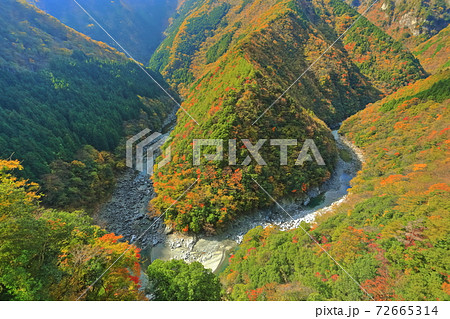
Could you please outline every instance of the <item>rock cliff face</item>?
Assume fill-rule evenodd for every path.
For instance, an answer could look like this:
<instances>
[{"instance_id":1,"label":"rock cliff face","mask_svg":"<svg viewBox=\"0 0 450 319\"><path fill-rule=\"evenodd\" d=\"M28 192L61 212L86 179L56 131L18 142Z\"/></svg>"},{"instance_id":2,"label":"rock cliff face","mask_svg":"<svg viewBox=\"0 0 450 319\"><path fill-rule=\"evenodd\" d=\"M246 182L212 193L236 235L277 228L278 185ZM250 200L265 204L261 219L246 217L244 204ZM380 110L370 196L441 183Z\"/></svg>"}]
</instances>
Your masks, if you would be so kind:
<instances>
[{"instance_id":1,"label":"rock cliff face","mask_svg":"<svg viewBox=\"0 0 450 319\"><path fill-rule=\"evenodd\" d=\"M449 68L450 66L449 55L450 57L450 26L448 26L442 30L436 35L431 38L417 47L413 52L417 57L427 72L434 74L442 70Z\"/></svg>"},{"instance_id":2,"label":"rock cliff face","mask_svg":"<svg viewBox=\"0 0 450 319\"><path fill-rule=\"evenodd\" d=\"M433 36L446 27L450 21L450 1L446 0L429 0L423 1L401 0L379 0L367 15L368 19L383 30L396 39L402 41L412 50L419 44ZM375 1L373 0L345 0L350 4L362 12Z\"/></svg>"}]
</instances>

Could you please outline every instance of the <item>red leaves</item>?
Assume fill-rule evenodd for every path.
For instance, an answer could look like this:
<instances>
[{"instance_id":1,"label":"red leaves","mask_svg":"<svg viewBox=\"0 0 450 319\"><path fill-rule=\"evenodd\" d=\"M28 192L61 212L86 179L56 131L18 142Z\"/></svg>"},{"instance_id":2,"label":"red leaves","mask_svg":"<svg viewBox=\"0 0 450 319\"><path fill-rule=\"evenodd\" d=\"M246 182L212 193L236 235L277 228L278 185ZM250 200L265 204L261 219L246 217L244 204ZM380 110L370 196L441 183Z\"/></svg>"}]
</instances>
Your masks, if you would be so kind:
<instances>
[{"instance_id":1,"label":"red leaves","mask_svg":"<svg viewBox=\"0 0 450 319\"><path fill-rule=\"evenodd\" d=\"M306 192L308 187L307 184L303 183L302 186L302 191L305 192Z\"/></svg>"},{"instance_id":2,"label":"red leaves","mask_svg":"<svg viewBox=\"0 0 450 319\"><path fill-rule=\"evenodd\" d=\"M129 276L129 279L135 283L135 284L139 284L139 277L137 276Z\"/></svg>"},{"instance_id":3,"label":"red leaves","mask_svg":"<svg viewBox=\"0 0 450 319\"><path fill-rule=\"evenodd\" d=\"M256 301L261 294L262 294L264 290L262 286L261 288L259 288L252 290L246 292L248 297L249 301Z\"/></svg>"}]
</instances>

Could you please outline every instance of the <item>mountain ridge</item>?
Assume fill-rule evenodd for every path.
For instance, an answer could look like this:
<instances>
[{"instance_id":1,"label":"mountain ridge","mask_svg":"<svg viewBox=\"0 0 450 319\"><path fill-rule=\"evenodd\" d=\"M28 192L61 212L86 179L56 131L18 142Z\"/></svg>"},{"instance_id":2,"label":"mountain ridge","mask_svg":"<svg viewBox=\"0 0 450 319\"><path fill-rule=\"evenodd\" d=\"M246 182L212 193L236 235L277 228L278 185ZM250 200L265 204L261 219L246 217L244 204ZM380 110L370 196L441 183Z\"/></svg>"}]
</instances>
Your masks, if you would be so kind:
<instances>
[{"instance_id":1,"label":"mountain ridge","mask_svg":"<svg viewBox=\"0 0 450 319\"><path fill-rule=\"evenodd\" d=\"M156 48L164 37L163 33L169 22L169 18L176 9L179 0L123 0L119 1L99 0L94 1L78 0L78 3L91 15L136 59L142 63L146 63ZM63 23L97 40L107 43L107 44L120 50L121 48L72 0L29 0L27 1L59 19Z\"/></svg>"},{"instance_id":2,"label":"mountain ridge","mask_svg":"<svg viewBox=\"0 0 450 319\"><path fill-rule=\"evenodd\" d=\"M171 163L162 168L153 176L157 197L152 201L151 208L155 214L167 211L167 222L180 230L197 232L222 227L235 216L270 203L254 184L252 176L264 176L263 187L273 192L276 199L284 197L304 197L308 190L324 182L331 175L337 154L331 132L324 123L335 125L380 97L381 93L370 81L380 78L393 89L422 77L426 74L414 56L380 31L379 42L397 45L390 51L386 50L385 55L395 57L402 66L393 63L385 64L380 48L374 53L362 45L362 52L382 66L383 72L364 75L352 60L353 51L347 51L343 43L336 43L287 94L282 94L336 39L356 12L344 3L332 1L319 8L318 1L221 1L192 1L179 8L179 16L169 28L167 37L150 61L150 67L161 72L173 87L178 88L184 97L183 107L197 119L198 126L181 111L169 145L177 155ZM221 163L208 163L200 167L193 167L190 141L201 138L250 139L255 143L259 139L297 139L303 143L305 139L314 139L327 165L320 167L309 164L300 169L290 166L278 167L277 152L265 145L261 150L267 157L268 166L252 165L245 167L235 167ZM199 177L205 179L188 192L186 201L170 206L172 200ZM356 28L378 30L373 25L361 19ZM245 158L245 147L237 156ZM327 23L326 19L336 19L334 24ZM400 82L395 81L396 74L401 74ZM401 72L406 67L411 73ZM278 102L265 112L274 101ZM208 58L211 63L204 65ZM219 179L225 186L220 186Z\"/></svg>"},{"instance_id":3,"label":"mountain ridge","mask_svg":"<svg viewBox=\"0 0 450 319\"><path fill-rule=\"evenodd\" d=\"M357 177L352 180L352 187L346 200L309 224L303 222L302 229L280 232L276 226L257 227L246 234L239 248L231 255L229 267L220 275L228 300L306 300L310 301L327 300L370 300L369 294L375 300L449 300L448 255L445 250L449 243L448 230L443 229L450 222L449 208L448 137L450 77L450 71L446 70L403 88L391 95L370 105L344 122L340 132L364 152L365 162Z\"/></svg>"},{"instance_id":4,"label":"mountain ridge","mask_svg":"<svg viewBox=\"0 0 450 319\"><path fill-rule=\"evenodd\" d=\"M0 144L1 156L5 158L13 157L24 161L25 168L22 174L34 180L41 180L42 176L51 172L50 164L56 160L72 161L77 151L87 144L92 145L98 150L112 152L127 134L133 134L139 125L156 130L161 130L165 118L177 105L133 62L115 49L101 42L96 41L62 24L56 19L24 1L5 0L0 13L1 34L0 41L0 89L2 93L0 100ZM170 90L158 73L149 70L150 74L168 90Z\"/></svg>"}]
</instances>

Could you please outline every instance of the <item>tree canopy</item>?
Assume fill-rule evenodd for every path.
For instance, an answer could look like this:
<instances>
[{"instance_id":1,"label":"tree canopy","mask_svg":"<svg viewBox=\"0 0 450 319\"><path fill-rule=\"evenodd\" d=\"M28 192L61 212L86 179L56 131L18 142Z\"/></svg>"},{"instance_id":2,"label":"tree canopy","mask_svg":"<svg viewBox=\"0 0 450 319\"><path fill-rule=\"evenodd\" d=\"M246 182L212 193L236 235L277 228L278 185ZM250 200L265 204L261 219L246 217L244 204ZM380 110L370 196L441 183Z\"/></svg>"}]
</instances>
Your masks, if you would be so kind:
<instances>
[{"instance_id":1,"label":"tree canopy","mask_svg":"<svg viewBox=\"0 0 450 319\"><path fill-rule=\"evenodd\" d=\"M201 263L195 262L189 264L180 260L173 260L169 261L155 260L148 268L147 273L149 280L149 290L154 296L155 300L178 301L216 301L221 300L221 286L219 280L209 269L205 269Z\"/></svg>"}]
</instances>

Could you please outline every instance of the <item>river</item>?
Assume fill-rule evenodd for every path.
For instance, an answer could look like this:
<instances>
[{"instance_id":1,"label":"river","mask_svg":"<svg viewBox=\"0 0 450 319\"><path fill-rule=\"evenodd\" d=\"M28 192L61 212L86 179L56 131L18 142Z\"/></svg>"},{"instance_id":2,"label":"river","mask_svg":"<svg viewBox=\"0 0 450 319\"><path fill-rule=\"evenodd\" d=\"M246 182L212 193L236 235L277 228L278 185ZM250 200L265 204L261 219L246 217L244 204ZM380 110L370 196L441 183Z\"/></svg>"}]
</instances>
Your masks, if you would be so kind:
<instances>
[{"instance_id":1,"label":"river","mask_svg":"<svg viewBox=\"0 0 450 319\"><path fill-rule=\"evenodd\" d=\"M241 241L245 233L258 226L266 227L270 225L276 225L283 231L297 228L301 221L312 222L316 216L332 209L346 201L350 182L360 169L363 159L361 153L353 147L335 131L332 131L341 154L347 155L339 158L335 171L330 179L319 188L312 189L309 193L307 198L301 201L282 201L281 204L292 217L289 216L275 205L241 217L234 221L224 232L219 235L208 237L202 235L192 236L176 233L171 233L160 220L149 219L146 213L149 200L155 195L152 184L146 175L137 173L130 169L118 180L117 186L111 199L103 207L95 219L97 223L110 231L123 236L125 240L132 241L145 231L144 236L135 244L142 249L143 264L148 265L152 260L159 259L165 260L174 259L182 259L188 262L199 261L206 267L211 269L216 273L222 271L227 265L229 254Z\"/></svg>"}]
</instances>

